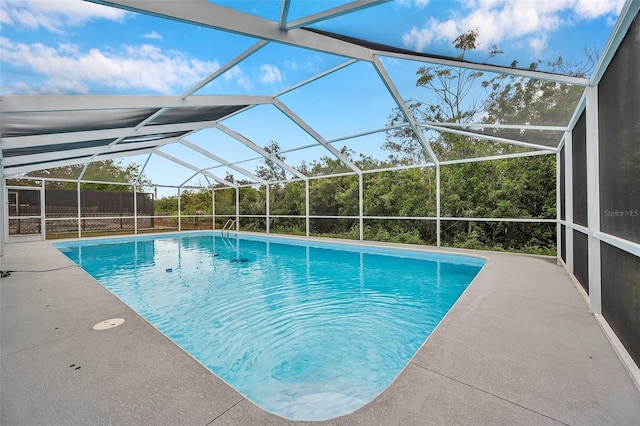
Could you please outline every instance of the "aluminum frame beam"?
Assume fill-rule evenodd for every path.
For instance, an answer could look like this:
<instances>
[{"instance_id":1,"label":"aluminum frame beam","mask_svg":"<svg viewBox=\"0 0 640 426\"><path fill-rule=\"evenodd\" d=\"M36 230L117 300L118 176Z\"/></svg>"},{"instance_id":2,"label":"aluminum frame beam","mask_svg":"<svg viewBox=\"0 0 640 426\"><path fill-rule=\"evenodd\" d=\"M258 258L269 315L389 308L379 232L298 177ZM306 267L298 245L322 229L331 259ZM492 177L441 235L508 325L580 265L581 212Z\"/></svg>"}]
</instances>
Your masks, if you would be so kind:
<instances>
[{"instance_id":1,"label":"aluminum frame beam","mask_svg":"<svg viewBox=\"0 0 640 426\"><path fill-rule=\"evenodd\" d=\"M350 3L340 6L299 19L285 25L284 30L287 31L330 19L374 6L391 1L392 0L357 0Z\"/></svg>"},{"instance_id":2,"label":"aluminum frame beam","mask_svg":"<svg viewBox=\"0 0 640 426\"><path fill-rule=\"evenodd\" d=\"M602 314L602 300L601 251L600 242L593 234L600 231L600 199L599 124L598 85L586 89L586 169L587 203L588 251L588 272L589 306L591 313Z\"/></svg>"},{"instance_id":3,"label":"aluminum frame beam","mask_svg":"<svg viewBox=\"0 0 640 426\"><path fill-rule=\"evenodd\" d=\"M271 104L274 96L264 95L195 95L185 98L178 96L128 95L1 95L0 109L3 114L22 112L50 112L89 110L164 108L202 107Z\"/></svg>"},{"instance_id":4,"label":"aluminum frame beam","mask_svg":"<svg viewBox=\"0 0 640 426\"><path fill-rule=\"evenodd\" d=\"M268 152L244 136L220 123L217 123L216 128L217 128L229 136L243 144L271 161L272 161L299 178L306 182L309 178L297 170Z\"/></svg>"},{"instance_id":5,"label":"aluminum frame beam","mask_svg":"<svg viewBox=\"0 0 640 426\"><path fill-rule=\"evenodd\" d=\"M280 29L285 30L289 11L291 3L291 0L282 0L282 5L279 20L279 25Z\"/></svg>"},{"instance_id":6,"label":"aluminum frame beam","mask_svg":"<svg viewBox=\"0 0 640 426\"><path fill-rule=\"evenodd\" d=\"M568 76L560 74L555 74L496 65L482 64L460 61L452 59L438 58L401 53L382 51L375 51L375 56L381 56L412 61L428 63L453 67L471 69L486 72L510 75L542 80L581 86L588 86L590 81L586 78Z\"/></svg>"},{"instance_id":7,"label":"aluminum frame beam","mask_svg":"<svg viewBox=\"0 0 640 426\"><path fill-rule=\"evenodd\" d=\"M480 139L489 140L495 142L510 144L540 150L553 151L553 152L557 151L557 147L552 147L524 142L488 135L480 135L476 133L450 128L423 124L419 124L419 126L442 132L456 134Z\"/></svg>"},{"instance_id":8,"label":"aluminum frame beam","mask_svg":"<svg viewBox=\"0 0 640 426\"><path fill-rule=\"evenodd\" d=\"M210 75L201 81L181 95L181 98L185 99L218 77L223 74L242 61L268 44L268 41L262 40L257 43L230 61Z\"/></svg>"},{"instance_id":9,"label":"aluminum frame beam","mask_svg":"<svg viewBox=\"0 0 640 426\"><path fill-rule=\"evenodd\" d=\"M471 123L443 122L432 122L428 121L426 122L418 122L419 125L430 125L444 127L480 128L507 129L526 130L549 131L555 131L564 132L569 128L566 126L556 126L534 125L504 124L479 123L475 122Z\"/></svg>"},{"instance_id":10,"label":"aluminum frame beam","mask_svg":"<svg viewBox=\"0 0 640 426\"><path fill-rule=\"evenodd\" d=\"M229 162L207 150L188 141L181 137L178 142L187 147L223 165L232 169L245 176L255 180L256 182L264 185L268 183L265 180L261 178L249 171L241 167L235 165Z\"/></svg>"},{"instance_id":11,"label":"aluminum frame beam","mask_svg":"<svg viewBox=\"0 0 640 426\"><path fill-rule=\"evenodd\" d=\"M408 123L407 124L411 127L419 142L426 151L433 162L438 168L439 161L436 155L415 119L411 113L395 85L380 60L376 57L373 63L375 69L394 100L403 113Z\"/></svg>"},{"instance_id":12,"label":"aluminum frame beam","mask_svg":"<svg viewBox=\"0 0 640 426\"><path fill-rule=\"evenodd\" d=\"M281 30L279 23L219 5L203 1L193 0L183 0L179 2L171 2L160 0L85 0L91 2L135 12L142 13L178 21L261 39L278 42L290 45L358 59L370 61L373 55L371 50L357 45L299 28L286 31Z\"/></svg>"},{"instance_id":13,"label":"aluminum frame beam","mask_svg":"<svg viewBox=\"0 0 640 426\"><path fill-rule=\"evenodd\" d=\"M198 173L201 173L203 176L211 178L218 182L222 183L230 187L235 188L239 185L228 181L213 174L209 172L205 169L200 169L194 166L171 155L158 150L154 150L153 154L155 154Z\"/></svg>"},{"instance_id":14,"label":"aluminum frame beam","mask_svg":"<svg viewBox=\"0 0 640 426\"><path fill-rule=\"evenodd\" d=\"M293 85L277 93L274 97L276 98L280 96L290 92L296 89L319 79L335 72L353 64L358 61L354 59L350 59L328 70L322 72L307 79L303 81Z\"/></svg>"},{"instance_id":15,"label":"aluminum frame beam","mask_svg":"<svg viewBox=\"0 0 640 426\"><path fill-rule=\"evenodd\" d=\"M361 170L354 164L343 154L332 145L330 144L310 126L282 102L279 99L274 100L274 105L284 114L306 132L321 145L325 147L330 152L340 160L350 169L358 175L362 174Z\"/></svg>"},{"instance_id":16,"label":"aluminum frame beam","mask_svg":"<svg viewBox=\"0 0 640 426\"><path fill-rule=\"evenodd\" d=\"M357 133L332 139L327 141L327 142L331 144L342 141L353 139L364 136L372 135L373 134L380 133L399 128L404 127L410 126L411 125L407 122L398 124L381 128L374 129L367 131Z\"/></svg>"},{"instance_id":17,"label":"aluminum frame beam","mask_svg":"<svg viewBox=\"0 0 640 426\"><path fill-rule=\"evenodd\" d=\"M471 158L466 158L462 159L441 161L441 165L445 166L448 165L468 163L489 161L503 159L523 158L544 155L553 155L557 153L553 150L542 150L538 151L525 152L509 154L487 156Z\"/></svg>"}]
</instances>

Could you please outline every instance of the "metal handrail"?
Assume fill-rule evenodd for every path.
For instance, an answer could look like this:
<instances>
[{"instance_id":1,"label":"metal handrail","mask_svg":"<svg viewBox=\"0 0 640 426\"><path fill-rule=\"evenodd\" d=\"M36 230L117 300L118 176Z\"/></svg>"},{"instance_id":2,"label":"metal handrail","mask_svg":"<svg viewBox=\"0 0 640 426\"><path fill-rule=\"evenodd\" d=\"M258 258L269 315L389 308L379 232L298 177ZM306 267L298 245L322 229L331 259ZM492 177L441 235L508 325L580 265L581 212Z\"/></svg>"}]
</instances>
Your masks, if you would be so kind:
<instances>
[{"instance_id":1,"label":"metal handrail","mask_svg":"<svg viewBox=\"0 0 640 426\"><path fill-rule=\"evenodd\" d=\"M236 222L238 220L234 219L228 219L223 227L221 231L221 235L224 236L225 229L227 232L227 236L229 236L229 233L231 229ZM228 229L227 227L228 225Z\"/></svg>"}]
</instances>

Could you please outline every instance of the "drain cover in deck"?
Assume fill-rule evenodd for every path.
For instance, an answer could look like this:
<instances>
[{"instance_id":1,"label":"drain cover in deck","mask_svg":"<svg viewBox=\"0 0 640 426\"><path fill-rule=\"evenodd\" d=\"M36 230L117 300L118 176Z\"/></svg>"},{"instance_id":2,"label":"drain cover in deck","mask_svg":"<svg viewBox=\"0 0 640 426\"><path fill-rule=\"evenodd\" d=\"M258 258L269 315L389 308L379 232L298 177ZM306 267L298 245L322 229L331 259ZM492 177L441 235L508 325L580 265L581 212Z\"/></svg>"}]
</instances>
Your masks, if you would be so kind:
<instances>
[{"instance_id":1,"label":"drain cover in deck","mask_svg":"<svg viewBox=\"0 0 640 426\"><path fill-rule=\"evenodd\" d=\"M125 321L124 319L120 318L115 318L113 319L109 319L101 322L93 326L93 329L101 331L102 330L106 330L120 325L124 323Z\"/></svg>"}]
</instances>

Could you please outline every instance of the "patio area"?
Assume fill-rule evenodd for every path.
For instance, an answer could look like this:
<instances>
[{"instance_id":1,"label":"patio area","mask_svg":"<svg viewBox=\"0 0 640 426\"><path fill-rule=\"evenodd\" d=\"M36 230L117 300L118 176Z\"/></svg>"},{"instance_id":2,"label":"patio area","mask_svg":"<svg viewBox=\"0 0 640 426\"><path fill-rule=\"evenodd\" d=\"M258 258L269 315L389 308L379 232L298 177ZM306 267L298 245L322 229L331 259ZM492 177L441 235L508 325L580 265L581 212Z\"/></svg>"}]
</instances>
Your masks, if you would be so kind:
<instances>
[{"instance_id":1,"label":"patio area","mask_svg":"<svg viewBox=\"0 0 640 426\"><path fill-rule=\"evenodd\" d=\"M555 258L472 251L489 259L483 270L393 384L369 404L349 415L322 423L334 425L457 424L504 424L637 425L640 418L640 392L576 287ZM49 272L14 272L0 281L1 315L1 390L0 423L4 425L27 424L126 424L261 425L294 423L261 410L200 364L81 270L47 241L6 244L0 270ZM125 318L123 325L99 332L92 329L93 325L112 318ZM416 249L457 251L422 247Z\"/></svg>"}]
</instances>

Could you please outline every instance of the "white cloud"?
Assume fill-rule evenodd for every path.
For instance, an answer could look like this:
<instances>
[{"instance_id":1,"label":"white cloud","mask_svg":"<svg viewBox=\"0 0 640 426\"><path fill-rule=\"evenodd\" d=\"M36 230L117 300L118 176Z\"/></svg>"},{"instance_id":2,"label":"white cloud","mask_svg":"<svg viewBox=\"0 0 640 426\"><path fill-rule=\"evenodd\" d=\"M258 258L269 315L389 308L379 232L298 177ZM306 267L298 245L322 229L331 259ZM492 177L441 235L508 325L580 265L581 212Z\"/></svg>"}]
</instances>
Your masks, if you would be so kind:
<instances>
[{"instance_id":1,"label":"white cloud","mask_svg":"<svg viewBox=\"0 0 640 426\"><path fill-rule=\"evenodd\" d=\"M40 93L32 88L27 84L23 82L18 82L14 84L14 85L11 92L16 93L28 95L36 95L40 94Z\"/></svg>"},{"instance_id":2,"label":"white cloud","mask_svg":"<svg viewBox=\"0 0 640 426\"><path fill-rule=\"evenodd\" d=\"M529 46L534 52L538 54L542 52L543 52L547 45L547 41L546 36L542 35L539 37L533 37L529 39Z\"/></svg>"},{"instance_id":3,"label":"white cloud","mask_svg":"<svg viewBox=\"0 0 640 426\"><path fill-rule=\"evenodd\" d=\"M306 72L317 73L324 69L325 65L325 61L321 56L313 54L304 58L299 58L295 60L288 59L283 61L283 64L286 69L295 72Z\"/></svg>"},{"instance_id":4,"label":"white cloud","mask_svg":"<svg viewBox=\"0 0 640 426\"><path fill-rule=\"evenodd\" d=\"M290 60L285 60L284 63L285 67L296 72L300 67L296 61Z\"/></svg>"},{"instance_id":5,"label":"white cloud","mask_svg":"<svg viewBox=\"0 0 640 426\"><path fill-rule=\"evenodd\" d=\"M547 35L565 25L571 25L572 21L588 20L619 13L625 0L566 0L517 2L512 0L464 0L462 6L448 18L443 20L431 19L421 28L414 26L403 35L404 46L423 52L431 44L441 42L451 42L460 34L475 28L479 30L478 45L483 48L509 40L524 38L532 48L544 47Z\"/></svg>"},{"instance_id":6,"label":"white cloud","mask_svg":"<svg viewBox=\"0 0 640 426\"><path fill-rule=\"evenodd\" d=\"M64 33L66 27L80 25L94 19L104 19L116 21L120 21L129 13L123 10L78 0L27 0L11 1L5 0L0 2L0 23L3 25L33 29L43 28L54 33Z\"/></svg>"},{"instance_id":7,"label":"white cloud","mask_svg":"<svg viewBox=\"0 0 640 426\"><path fill-rule=\"evenodd\" d=\"M618 15L622 8L625 2L624 0L576 0L577 4L575 8L577 13L582 17L587 19L591 19L606 15L614 14Z\"/></svg>"},{"instance_id":8,"label":"white cloud","mask_svg":"<svg viewBox=\"0 0 640 426\"><path fill-rule=\"evenodd\" d=\"M397 0L397 3L401 6L408 7L412 7L414 6L420 9L421 9L427 6L430 0Z\"/></svg>"},{"instance_id":9,"label":"white cloud","mask_svg":"<svg viewBox=\"0 0 640 426\"><path fill-rule=\"evenodd\" d=\"M143 35L143 38L157 40L161 40L164 38L160 34L154 31L152 31L148 33Z\"/></svg>"},{"instance_id":10,"label":"white cloud","mask_svg":"<svg viewBox=\"0 0 640 426\"><path fill-rule=\"evenodd\" d=\"M433 18L432 17L424 28L412 27L411 30L403 35L403 43L407 46L411 47L418 51L422 51L435 40L447 40L451 41L457 37L461 32L459 29L458 23L453 19L440 22Z\"/></svg>"},{"instance_id":11,"label":"white cloud","mask_svg":"<svg viewBox=\"0 0 640 426\"><path fill-rule=\"evenodd\" d=\"M260 68L261 75L260 80L261 83L281 83L283 80L282 75L278 67L273 65L267 64L263 64Z\"/></svg>"},{"instance_id":12,"label":"white cloud","mask_svg":"<svg viewBox=\"0 0 640 426\"><path fill-rule=\"evenodd\" d=\"M433 40L435 36L435 32L429 27L425 27L421 29L414 26L407 32L402 36L403 44L414 49L415 50L420 52L424 51L426 47L430 45Z\"/></svg>"},{"instance_id":13,"label":"white cloud","mask_svg":"<svg viewBox=\"0 0 640 426\"><path fill-rule=\"evenodd\" d=\"M33 44L17 43L5 38L0 38L0 56L13 66L28 69L30 73L45 76L45 81L42 87L35 89L41 93L88 93L91 85L101 85L120 90L148 90L164 94L171 93L188 87L219 68L217 61L203 61L189 57L177 51L164 51L157 47L146 44L134 46L123 46L117 51L106 51L95 48L88 51L81 51L77 46L67 44L53 47L38 43ZM23 84L17 81L11 90L23 92Z\"/></svg>"},{"instance_id":14,"label":"white cloud","mask_svg":"<svg viewBox=\"0 0 640 426\"><path fill-rule=\"evenodd\" d=\"M244 73L240 66L235 66L223 74L225 81L233 81L239 86L247 90L251 90L253 87L253 85L248 77Z\"/></svg>"}]
</instances>

